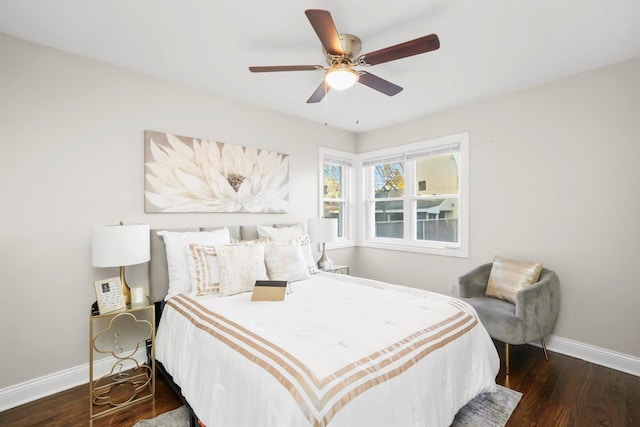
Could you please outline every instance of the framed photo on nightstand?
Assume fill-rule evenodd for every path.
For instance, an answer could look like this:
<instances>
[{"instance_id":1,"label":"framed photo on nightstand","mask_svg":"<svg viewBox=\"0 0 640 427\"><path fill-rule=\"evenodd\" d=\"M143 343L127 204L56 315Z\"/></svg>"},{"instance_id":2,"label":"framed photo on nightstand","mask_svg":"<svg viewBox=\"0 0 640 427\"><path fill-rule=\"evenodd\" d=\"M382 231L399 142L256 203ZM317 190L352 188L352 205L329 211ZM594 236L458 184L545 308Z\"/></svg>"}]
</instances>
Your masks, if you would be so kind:
<instances>
[{"instance_id":1,"label":"framed photo on nightstand","mask_svg":"<svg viewBox=\"0 0 640 427\"><path fill-rule=\"evenodd\" d=\"M122 285L119 277L112 278L95 281L94 284L97 300L98 307L100 314L103 314L126 308L126 304L122 292Z\"/></svg>"}]
</instances>

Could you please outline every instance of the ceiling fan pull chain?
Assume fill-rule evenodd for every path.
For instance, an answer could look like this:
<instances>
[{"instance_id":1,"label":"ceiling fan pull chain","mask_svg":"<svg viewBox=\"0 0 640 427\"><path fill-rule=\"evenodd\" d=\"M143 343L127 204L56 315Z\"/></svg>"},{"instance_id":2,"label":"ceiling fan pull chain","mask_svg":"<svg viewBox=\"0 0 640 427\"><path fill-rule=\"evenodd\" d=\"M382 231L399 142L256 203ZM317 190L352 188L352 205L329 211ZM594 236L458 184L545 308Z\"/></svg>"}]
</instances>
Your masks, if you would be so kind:
<instances>
[{"instance_id":1,"label":"ceiling fan pull chain","mask_svg":"<svg viewBox=\"0 0 640 427\"><path fill-rule=\"evenodd\" d=\"M355 106L356 120L355 122L357 126L359 123L359 112L358 108L359 102L358 104L359 96L358 85L355 85Z\"/></svg>"},{"instance_id":2,"label":"ceiling fan pull chain","mask_svg":"<svg viewBox=\"0 0 640 427\"><path fill-rule=\"evenodd\" d=\"M325 112L325 118L324 125L327 126L328 126L328 119L327 121L328 115L328 93L327 95L328 88L328 84L325 80L324 82L325 94L324 100Z\"/></svg>"}]
</instances>

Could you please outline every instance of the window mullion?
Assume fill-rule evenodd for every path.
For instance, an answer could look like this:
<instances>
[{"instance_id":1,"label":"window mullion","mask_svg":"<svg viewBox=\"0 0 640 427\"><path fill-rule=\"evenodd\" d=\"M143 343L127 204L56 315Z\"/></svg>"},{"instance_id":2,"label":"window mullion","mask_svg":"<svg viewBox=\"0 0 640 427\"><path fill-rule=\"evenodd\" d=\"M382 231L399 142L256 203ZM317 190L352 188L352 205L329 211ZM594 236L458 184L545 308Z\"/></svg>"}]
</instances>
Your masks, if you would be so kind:
<instances>
[{"instance_id":1,"label":"window mullion","mask_svg":"<svg viewBox=\"0 0 640 427\"><path fill-rule=\"evenodd\" d=\"M365 220L365 239L369 240L375 238L375 232L374 228L375 220L375 203L373 195L374 181L374 177L373 168L367 166L365 169L366 177L365 175L366 189L365 199L366 201L366 210L367 214Z\"/></svg>"},{"instance_id":2,"label":"window mullion","mask_svg":"<svg viewBox=\"0 0 640 427\"><path fill-rule=\"evenodd\" d=\"M405 215L404 216L404 240L409 241L413 240L411 236L415 235L414 226L412 201L412 197L415 193L414 188L414 176L415 174L414 169L415 161L410 159L405 158L405 175L404 179L405 183L404 206Z\"/></svg>"}]
</instances>

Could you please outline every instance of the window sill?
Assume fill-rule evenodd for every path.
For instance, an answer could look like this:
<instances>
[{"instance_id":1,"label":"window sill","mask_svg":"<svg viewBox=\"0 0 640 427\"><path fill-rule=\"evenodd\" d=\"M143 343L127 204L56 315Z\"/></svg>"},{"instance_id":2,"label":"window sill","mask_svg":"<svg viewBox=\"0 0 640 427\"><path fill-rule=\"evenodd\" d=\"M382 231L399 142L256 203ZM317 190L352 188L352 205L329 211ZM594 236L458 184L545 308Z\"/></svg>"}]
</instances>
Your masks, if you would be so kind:
<instances>
[{"instance_id":1,"label":"window sill","mask_svg":"<svg viewBox=\"0 0 640 427\"><path fill-rule=\"evenodd\" d=\"M440 247L429 246L417 244L409 244L405 242L400 243L396 243L372 241L362 241L358 246L363 247L399 251L407 252L422 253L434 255L455 257L462 258L469 258L468 249L457 246L448 247L444 245Z\"/></svg>"},{"instance_id":2,"label":"window sill","mask_svg":"<svg viewBox=\"0 0 640 427\"><path fill-rule=\"evenodd\" d=\"M343 241L335 242L326 244L326 250L340 249L345 248L355 247L357 246L354 240L345 240Z\"/></svg>"}]
</instances>

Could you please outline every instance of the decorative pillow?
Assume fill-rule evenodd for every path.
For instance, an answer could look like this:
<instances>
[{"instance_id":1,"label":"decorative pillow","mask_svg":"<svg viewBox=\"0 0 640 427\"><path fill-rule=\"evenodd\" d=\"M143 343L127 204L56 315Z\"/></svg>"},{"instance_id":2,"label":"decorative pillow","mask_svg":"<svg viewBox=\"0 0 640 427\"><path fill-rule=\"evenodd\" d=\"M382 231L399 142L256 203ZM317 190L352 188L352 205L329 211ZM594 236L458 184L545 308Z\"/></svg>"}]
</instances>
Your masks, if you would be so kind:
<instances>
[{"instance_id":1,"label":"decorative pillow","mask_svg":"<svg viewBox=\"0 0 640 427\"><path fill-rule=\"evenodd\" d=\"M492 297L508 301L515 304L518 291L531 285L538 280L542 268L542 264L538 263L513 260L495 256L487 285L486 295Z\"/></svg>"},{"instance_id":2,"label":"decorative pillow","mask_svg":"<svg viewBox=\"0 0 640 427\"><path fill-rule=\"evenodd\" d=\"M273 242L287 242L294 241L298 243L301 247L307 269L310 274L314 274L318 272L317 265L313 257L310 240L308 235L304 233L304 229L302 225L296 225L288 227L273 227L258 225L257 230L258 234L261 239L267 239Z\"/></svg>"},{"instance_id":3,"label":"decorative pillow","mask_svg":"<svg viewBox=\"0 0 640 427\"><path fill-rule=\"evenodd\" d=\"M219 261L220 275L219 295L223 296L228 296L244 292L252 291L256 280L268 280L264 259L264 253L265 251L263 242L255 244L239 244L219 246L215 248Z\"/></svg>"},{"instance_id":4,"label":"decorative pillow","mask_svg":"<svg viewBox=\"0 0 640 427\"><path fill-rule=\"evenodd\" d=\"M192 243L204 245L221 245L230 243L230 236L227 227L219 230L203 232L178 232L162 231L157 234L162 236L165 243L167 258L169 282L169 287L167 299L178 294L187 293L191 292L191 283L188 262L188 245Z\"/></svg>"},{"instance_id":5,"label":"decorative pillow","mask_svg":"<svg viewBox=\"0 0 640 427\"><path fill-rule=\"evenodd\" d=\"M302 225L297 225L289 227L280 227L276 228L267 226L257 225L257 230L259 238L268 238L272 241L289 241L293 240L297 237L301 237L304 233L304 229Z\"/></svg>"},{"instance_id":6,"label":"decorative pillow","mask_svg":"<svg viewBox=\"0 0 640 427\"><path fill-rule=\"evenodd\" d=\"M188 261L191 280L191 294L195 296L199 296L218 292L219 288L220 280L219 263L216 251L214 246L208 246L193 244L189 244L189 251Z\"/></svg>"},{"instance_id":7,"label":"decorative pillow","mask_svg":"<svg viewBox=\"0 0 640 427\"><path fill-rule=\"evenodd\" d=\"M314 274L318 272L317 262L315 260L312 253L310 240L308 235L304 235L295 239L296 243L300 246L304 259L307 270L309 274Z\"/></svg>"},{"instance_id":8,"label":"decorative pillow","mask_svg":"<svg viewBox=\"0 0 640 427\"><path fill-rule=\"evenodd\" d=\"M294 281L307 279L310 277L300 243L294 241L289 242L278 242L268 243L265 248L265 262L270 280Z\"/></svg>"}]
</instances>

